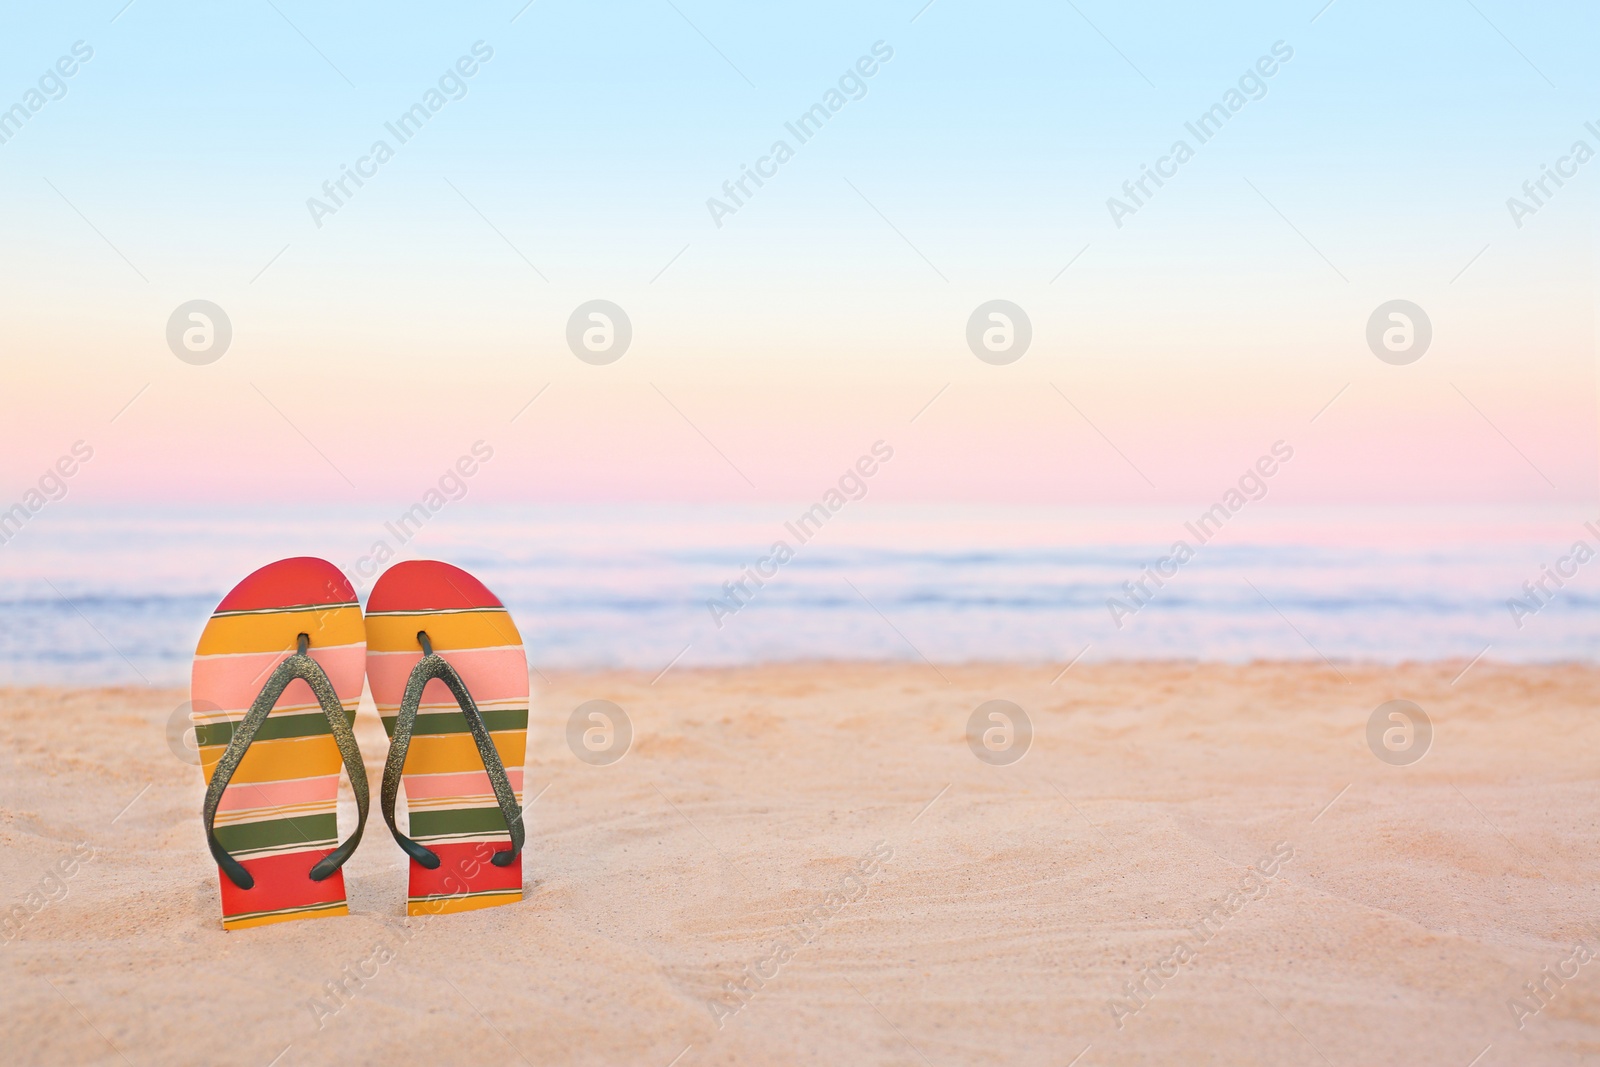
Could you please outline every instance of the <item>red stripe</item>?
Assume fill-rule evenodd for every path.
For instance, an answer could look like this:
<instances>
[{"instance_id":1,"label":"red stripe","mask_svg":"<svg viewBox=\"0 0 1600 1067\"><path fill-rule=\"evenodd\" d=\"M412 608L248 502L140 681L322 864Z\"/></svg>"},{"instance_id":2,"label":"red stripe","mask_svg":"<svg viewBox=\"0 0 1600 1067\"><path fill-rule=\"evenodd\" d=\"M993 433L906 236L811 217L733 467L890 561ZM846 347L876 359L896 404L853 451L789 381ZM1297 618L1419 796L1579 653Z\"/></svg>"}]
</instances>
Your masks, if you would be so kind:
<instances>
[{"instance_id":1,"label":"red stripe","mask_svg":"<svg viewBox=\"0 0 1600 1067\"><path fill-rule=\"evenodd\" d=\"M223 913L225 917L254 912L271 911L344 901L346 896L341 869L321 882L310 880L311 868L334 849L330 848L276 856L240 859L241 864L256 880L251 890L240 889L219 869Z\"/></svg>"},{"instance_id":2,"label":"red stripe","mask_svg":"<svg viewBox=\"0 0 1600 1067\"><path fill-rule=\"evenodd\" d=\"M410 897L461 895L496 890L518 890L523 886L521 856L506 867L495 867L490 860L495 853L511 847L509 840L494 842L438 843L427 846L440 857L440 866L432 871L422 867L413 860L410 864Z\"/></svg>"},{"instance_id":3,"label":"red stripe","mask_svg":"<svg viewBox=\"0 0 1600 1067\"><path fill-rule=\"evenodd\" d=\"M373 588L367 602L367 612L402 611L455 610L504 607L500 601L476 578L457 567L437 561L416 560L399 563L385 571Z\"/></svg>"},{"instance_id":4,"label":"red stripe","mask_svg":"<svg viewBox=\"0 0 1600 1067\"><path fill-rule=\"evenodd\" d=\"M278 561L261 568L244 578L218 605L217 612L257 610L312 604L334 604L355 602L357 597L349 581L339 569L327 561L313 557L296 557Z\"/></svg>"}]
</instances>

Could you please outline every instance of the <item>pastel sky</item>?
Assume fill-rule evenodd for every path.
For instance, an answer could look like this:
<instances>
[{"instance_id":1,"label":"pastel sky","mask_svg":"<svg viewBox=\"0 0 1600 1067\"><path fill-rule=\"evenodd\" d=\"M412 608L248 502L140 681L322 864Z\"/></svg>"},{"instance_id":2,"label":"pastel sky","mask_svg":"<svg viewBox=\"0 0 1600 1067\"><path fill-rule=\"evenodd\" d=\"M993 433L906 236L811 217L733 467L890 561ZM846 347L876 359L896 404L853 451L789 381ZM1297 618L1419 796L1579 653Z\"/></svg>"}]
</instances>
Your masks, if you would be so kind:
<instances>
[{"instance_id":1,"label":"pastel sky","mask_svg":"<svg viewBox=\"0 0 1600 1067\"><path fill-rule=\"evenodd\" d=\"M1506 202L1583 142L1600 151L1594 8L1574 3L1234 4L830 3L759 9L694 0L340 6L277 0L228 7L114 0L10 12L0 43L0 107L23 106L0 148L0 191L8 206L0 308L7 388L0 390L0 498L14 500L79 439L94 446L74 492L104 502L410 501L480 439L496 452L474 491L491 501L734 501L810 498L880 439L897 455L873 491L891 502L1145 505L1212 499L1279 439L1297 452L1273 499L1287 503L1586 504L1597 495L1594 203L1600 161L1563 163L1570 175L1516 221ZM1409 366L1380 362L1364 336L1373 309L1394 298L1416 302L1432 321L1432 345ZM568 350L568 317L593 298L625 308L634 336L622 359L597 367ZM1024 308L1034 339L1017 362L990 366L967 348L968 317L993 298ZM196 298L225 309L234 338L213 364L185 364L167 346L168 317ZM1194 153L1117 226L1106 203L1182 138ZM1288 57L1246 82L1249 98L1204 145L1185 129L1278 46ZM719 221L706 204L783 139L794 154ZM306 205L382 139L394 153L328 215ZM404 144L385 127L442 82L448 98ZM785 127L842 84L841 107L803 144Z\"/></svg>"}]
</instances>

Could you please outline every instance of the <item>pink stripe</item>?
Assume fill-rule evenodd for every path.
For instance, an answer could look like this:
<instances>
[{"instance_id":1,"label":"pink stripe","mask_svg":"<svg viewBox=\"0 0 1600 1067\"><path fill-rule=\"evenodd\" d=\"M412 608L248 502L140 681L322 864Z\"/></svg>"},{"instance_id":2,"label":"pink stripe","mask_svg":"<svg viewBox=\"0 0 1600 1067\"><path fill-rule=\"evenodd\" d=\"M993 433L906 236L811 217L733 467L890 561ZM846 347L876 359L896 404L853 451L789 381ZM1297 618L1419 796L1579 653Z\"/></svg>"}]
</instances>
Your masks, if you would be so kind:
<instances>
[{"instance_id":1,"label":"pink stripe","mask_svg":"<svg viewBox=\"0 0 1600 1067\"><path fill-rule=\"evenodd\" d=\"M231 783L225 791L218 807L219 811L240 811L297 804L324 802L337 797L339 775L332 775L296 780L259 783Z\"/></svg>"},{"instance_id":2,"label":"pink stripe","mask_svg":"<svg viewBox=\"0 0 1600 1067\"><path fill-rule=\"evenodd\" d=\"M404 786L407 797L414 800L444 798L471 795L492 795L493 788L485 771L477 771L447 774L427 775L405 775ZM507 768L507 776L514 792L520 793L523 787L523 770L519 768Z\"/></svg>"},{"instance_id":3,"label":"pink stripe","mask_svg":"<svg viewBox=\"0 0 1600 1067\"><path fill-rule=\"evenodd\" d=\"M445 651L440 653L461 675L474 699L483 702L518 700L526 701L530 692L526 657L521 647ZM397 706L402 697L409 674L422 657L420 650L414 653L369 655L366 668L374 701L381 705ZM453 703L453 698L442 682L436 680L429 683L424 693L424 702Z\"/></svg>"},{"instance_id":4,"label":"pink stripe","mask_svg":"<svg viewBox=\"0 0 1600 1067\"><path fill-rule=\"evenodd\" d=\"M194 660L190 698L204 709L204 702L225 710L245 710L252 704L277 664L287 657L284 653L256 653L234 656L201 657ZM342 702L354 702L360 699L366 663L365 645L353 645L311 650L311 657L324 669ZM317 703L307 683L297 679L289 684L275 706Z\"/></svg>"}]
</instances>

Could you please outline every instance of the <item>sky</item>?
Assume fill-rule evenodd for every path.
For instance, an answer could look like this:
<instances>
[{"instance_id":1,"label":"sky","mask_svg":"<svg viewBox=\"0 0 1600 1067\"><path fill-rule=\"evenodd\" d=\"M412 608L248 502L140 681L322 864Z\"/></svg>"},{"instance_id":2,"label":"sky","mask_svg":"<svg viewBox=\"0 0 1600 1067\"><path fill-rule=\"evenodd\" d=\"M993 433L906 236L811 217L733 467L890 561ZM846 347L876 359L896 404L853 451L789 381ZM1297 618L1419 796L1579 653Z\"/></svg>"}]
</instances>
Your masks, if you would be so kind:
<instances>
[{"instance_id":1,"label":"sky","mask_svg":"<svg viewBox=\"0 0 1600 1067\"><path fill-rule=\"evenodd\" d=\"M1272 485L1273 504L1588 506L1597 494L1593 207L1600 162L1573 157L1577 140L1600 152L1594 9L1496 2L1177 5L911 3L741 7L686 0L322 6L284 0L227 7L116 0L12 11L0 47L0 108L19 104L0 150L7 237L0 259L0 326L8 388L0 391L0 508L10 505L83 441L94 453L67 481L76 502L146 506L342 502L404 507L477 446L493 451L470 488L485 503L734 503L813 500L880 440L895 450L873 499L918 504L1148 507L1213 501L1280 441L1296 458ZM1394 299L1422 308L1433 337L1414 362L1386 363L1367 343L1368 319ZM994 299L1022 308L1033 338L1014 362L987 363L968 344L969 319ZM632 340L611 363L580 359L567 340L574 312L598 299L624 309ZM223 309L232 340L208 362L186 362L169 342L169 321L197 299ZM1204 142L1185 126L1221 102L1228 120ZM803 141L788 126L819 103L828 119ZM388 127L419 102L427 121L404 140ZM1133 196L1123 186L1159 165L1171 176ZM750 167L769 172L734 198L723 188ZM335 197L323 188L352 167L369 175ZM1531 197L1546 166L1571 175Z\"/></svg>"}]
</instances>

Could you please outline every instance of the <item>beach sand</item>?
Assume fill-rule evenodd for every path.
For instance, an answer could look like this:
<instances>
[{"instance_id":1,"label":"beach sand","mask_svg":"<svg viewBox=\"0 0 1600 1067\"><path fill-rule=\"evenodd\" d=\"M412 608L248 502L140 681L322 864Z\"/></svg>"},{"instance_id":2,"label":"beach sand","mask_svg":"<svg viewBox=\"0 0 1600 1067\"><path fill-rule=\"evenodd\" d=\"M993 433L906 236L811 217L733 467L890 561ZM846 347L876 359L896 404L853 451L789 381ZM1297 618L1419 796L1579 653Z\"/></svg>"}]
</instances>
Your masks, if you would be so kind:
<instances>
[{"instance_id":1,"label":"beach sand","mask_svg":"<svg viewBox=\"0 0 1600 1067\"><path fill-rule=\"evenodd\" d=\"M524 902L461 915L406 919L404 861L374 808L362 846L345 869L352 914L227 933L218 924L217 873L203 845L200 771L170 752L165 726L183 691L16 689L0 692L0 907L23 911L0 948L0 1058L9 1063L186 1064L520 1063L631 1064L1190 1064L1593 1064L1600 1056L1600 962L1569 963L1580 940L1600 950L1600 671L1584 666L1511 667L1480 661L1452 685L1465 662L1391 667L1309 664L1078 664L1052 685L1060 665L804 664L665 674L592 673L535 677ZM566 748L567 715L589 698L612 699L630 713L635 742L620 763L590 767ZM1394 697L1415 700L1433 718L1432 750L1411 767L1381 763L1365 741L1372 710ZM981 763L965 742L968 714L994 698L1016 701L1032 718L1032 749L1008 767ZM369 702L357 729L375 796L386 744ZM1517 1017L1507 1004L1547 968L1578 972ZM76 849L87 857L57 884L48 872ZM1145 980L1146 995L1112 1010L1128 983ZM1196 954L1168 964L1181 941Z\"/></svg>"}]
</instances>

